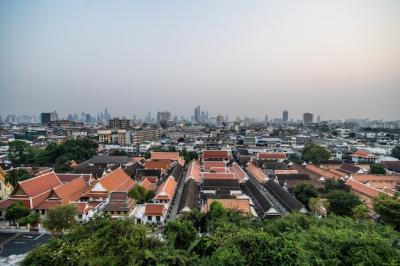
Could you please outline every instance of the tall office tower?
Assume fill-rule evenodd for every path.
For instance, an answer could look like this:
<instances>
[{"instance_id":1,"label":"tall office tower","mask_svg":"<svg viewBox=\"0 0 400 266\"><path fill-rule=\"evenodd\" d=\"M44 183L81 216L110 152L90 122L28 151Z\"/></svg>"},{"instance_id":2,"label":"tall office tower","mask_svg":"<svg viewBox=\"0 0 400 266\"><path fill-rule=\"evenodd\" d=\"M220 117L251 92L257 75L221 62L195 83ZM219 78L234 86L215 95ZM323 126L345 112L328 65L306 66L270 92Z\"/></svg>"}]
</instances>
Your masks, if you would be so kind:
<instances>
[{"instance_id":1,"label":"tall office tower","mask_svg":"<svg viewBox=\"0 0 400 266\"><path fill-rule=\"evenodd\" d=\"M56 112L53 112L49 113L41 113L41 123L44 124L48 124L49 122L56 121L57 119L57 114Z\"/></svg>"},{"instance_id":2,"label":"tall office tower","mask_svg":"<svg viewBox=\"0 0 400 266\"><path fill-rule=\"evenodd\" d=\"M200 106L197 106L194 110L194 119L196 122L200 122L201 118L200 115L201 117L201 113Z\"/></svg>"},{"instance_id":3,"label":"tall office tower","mask_svg":"<svg viewBox=\"0 0 400 266\"><path fill-rule=\"evenodd\" d=\"M321 118L319 114L317 117L317 123L320 123L321 122Z\"/></svg>"},{"instance_id":4,"label":"tall office tower","mask_svg":"<svg viewBox=\"0 0 400 266\"><path fill-rule=\"evenodd\" d=\"M264 122L267 123L268 123L269 119L268 121L268 115L265 115Z\"/></svg>"},{"instance_id":5,"label":"tall office tower","mask_svg":"<svg viewBox=\"0 0 400 266\"><path fill-rule=\"evenodd\" d=\"M159 111L157 114L157 122L160 123L165 123L163 122L171 121L171 113L168 111Z\"/></svg>"},{"instance_id":6,"label":"tall office tower","mask_svg":"<svg viewBox=\"0 0 400 266\"><path fill-rule=\"evenodd\" d=\"M283 122L288 122L288 112L289 111L285 110L283 112Z\"/></svg>"},{"instance_id":7,"label":"tall office tower","mask_svg":"<svg viewBox=\"0 0 400 266\"><path fill-rule=\"evenodd\" d=\"M306 123L312 123L313 121L313 114L311 113L304 113L303 116L303 122Z\"/></svg>"}]
</instances>

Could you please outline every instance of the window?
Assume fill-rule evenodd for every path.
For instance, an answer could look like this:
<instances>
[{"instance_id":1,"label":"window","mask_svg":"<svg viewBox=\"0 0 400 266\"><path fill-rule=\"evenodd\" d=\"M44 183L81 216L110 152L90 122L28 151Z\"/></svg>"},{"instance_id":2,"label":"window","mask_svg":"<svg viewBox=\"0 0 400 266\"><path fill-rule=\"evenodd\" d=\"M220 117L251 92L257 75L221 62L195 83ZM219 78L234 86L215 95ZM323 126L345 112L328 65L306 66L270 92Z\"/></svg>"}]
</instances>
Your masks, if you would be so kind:
<instances>
[{"instance_id":1,"label":"window","mask_svg":"<svg viewBox=\"0 0 400 266\"><path fill-rule=\"evenodd\" d=\"M160 216L156 216L156 221L160 221Z\"/></svg>"},{"instance_id":2,"label":"window","mask_svg":"<svg viewBox=\"0 0 400 266\"><path fill-rule=\"evenodd\" d=\"M152 221L152 216L148 216L148 220L151 221Z\"/></svg>"},{"instance_id":3,"label":"window","mask_svg":"<svg viewBox=\"0 0 400 266\"><path fill-rule=\"evenodd\" d=\"M82 214L78 214L78 219L82 219Z\"/></svg>"},{"instance_id":4,"label":"window","mask_svg":"<svg viewBox=\"0 0 400 266\"><path fill-rule=\"evenodd\" d=\"M141 224L141 219L137 219L137 223L140 224Z\"/></svg>"},{"instance_id":5,"label":"window","mask_svg":"<svg viewBox=\"0 0 400 266\"><path fill-rule=\"evenodd\" d=\"M2 215L2 211L0 211L0 217L4 216Z\"/></svg>"},{"instance_id":6,"label":"window","mask_svg":"<svg viewBox=\"0 0 400 266\"><path fill-rule=\"evenodd\" d=\"M45 215L45 209L42 209L41 212L42 215Z\"/></svg>"}]
</instances>

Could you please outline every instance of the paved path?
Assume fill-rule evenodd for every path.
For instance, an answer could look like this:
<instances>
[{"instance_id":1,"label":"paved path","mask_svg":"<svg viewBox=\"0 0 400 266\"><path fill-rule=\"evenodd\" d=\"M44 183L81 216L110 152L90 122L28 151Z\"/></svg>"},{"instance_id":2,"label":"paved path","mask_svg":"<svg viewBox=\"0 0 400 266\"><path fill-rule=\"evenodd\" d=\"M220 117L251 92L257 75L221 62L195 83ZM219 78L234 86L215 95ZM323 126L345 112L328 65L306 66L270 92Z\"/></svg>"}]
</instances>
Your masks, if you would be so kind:
<instances>
[{"instance_id":1,"label":"paved path","mask_svg":"<svg viewBox=\"0 0 400 266\"><path fill-rule=\"evenodd\" d=\"M175 221L177 216L178 210L180 203L184 185L185 184L186 174L187 169L183 169L181 177L178 183L177 190L174 196L173 204L172 205L169 209L169 211L167 221Z\"/></svg>"}]
</instances>

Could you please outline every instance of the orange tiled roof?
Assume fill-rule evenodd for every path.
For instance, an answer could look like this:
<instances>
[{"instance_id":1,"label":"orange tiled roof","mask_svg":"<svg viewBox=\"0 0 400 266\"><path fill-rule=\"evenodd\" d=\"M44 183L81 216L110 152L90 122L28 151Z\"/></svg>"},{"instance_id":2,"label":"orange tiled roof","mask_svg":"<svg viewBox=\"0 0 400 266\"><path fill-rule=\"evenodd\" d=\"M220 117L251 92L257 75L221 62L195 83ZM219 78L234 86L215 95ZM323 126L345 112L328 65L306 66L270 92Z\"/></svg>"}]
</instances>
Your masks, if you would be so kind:
<instances>
[{"instance_id":1,"label":"orange tiled roof","mask_svg":"<svg viewBox=\"0 0 400 266\"><path fill-rule=\"evenodd\" d=\"M161 184L157 190L156 194L154 198L154 199L159 200L166 199L171 201L175 193L177 185L177 183L174 179L174 178L170 176L166 180L163 184Z\"/></svg>"},{"instance_id":2,"label":"orange tiled roof","mask_svg":"<svg viewBox=\"0 0 400 266\"><path fill-rule=\"evenodd\" d=\"M214 199L208 198L207 201L207 212L210 208L210 206L212 202L216 200L220 202L226 209L236 210L248 215L252 214L251 213L250 208L250 203L249 199Z\"/></svg>"},{"instance_id":3,"label":"orange tiled roof","mask_svg":"<svg viewBox=\"0 0 400 266\"><path fill-rule=\"evenodd\" d=\"M169 160L149 160L145 162L145 169L150 169L165 170L169 168L171 161Z\"/></svg>"},{"instance_id":4,"label":"orange tiled roof","mask_svg":"<svg viewBox=\"0 0 400 266\"><path fill-rule=\"evenodd\" d=\"M77 178L76 178L69 182L58 187L54 189L54 193L56 194L63 204L69 203L69 201L75 201L79 199L82 195L83 193L87 191L89 187L85 181L85 180L82 176Z\"/></svg>"},{"instance_id":5,"label":"orange tiled roof","mask_svg":"<svg viewBox=\"0 0 400 266\"><path fill-rule=\"evenodd\" d=\"M274 173L278 175L285 174L285 175L288 174L298 174L298 171L296 170L275 170Z\"/></svg>"},{"instance_id":6,"label":"orange tiled roof","mask_svg":"<svg viewBox=\"0 0 400 266\"><path fill-rule=\"evenodd\" d=\"M373 175L357 174L353 174L352 176L356 181L363 182L373 181L392 182L399 182L400 184L400 175Z\"/></svg>"},{"instance_id":7,"label":"orange tiled roof","mask_svg":"<svg viewBox=\"0 0 400 266\"><path fill-rule=\"evenodd\" d=\"M251 163L249 163L246 168L250 173L251 174L260 182L264 182L268 181L268 178L264 172L253 164Z\"/></svg>"},{"instance_id":8,"label":"orange tiled roof","mask_svg":"<svg viewBox=\"0 0 400 266\"><path fill-rule=\"evenodd\" d=\"M49 172L51 173L46 173L18 183L14 190L15 191L20 187L28 196L33 197L37 196L45 192L50 190L63 184L57 177L55 173L53 172Z\"/></svg>"},{"instance_id":9,"label":"orange tiled roof","mask_svg":"<svg viewBox=\"0 0 400 266\"><path fill-rule=\"evenodd\" d=\"M232 173L234 173L236 178L240 180L239 181L243 180L246 176L246 174L240 166L239 166L235 161L230 168L229 168Z\"/></svg>"},{"instance_id":10,"label":"orange tiled roof","mask_svg":"<svg viewBox=\"0 0 400 266\"><path fill-rule=\"evenodd\" d=\"M223 180L232 179L236 179L236 177L234 173L203 173L203 179L220 179L218 180L225 179Z\"/></svg>"},{"instance_id":11,"label":"orange tiled roof","mask_svg":"<svg viewBox=\"0 0 400 266\"><path fill-rule=\"evenodd\" d=\"M105 175L98 180L99 183L109 192L115 191L118 188L128 180L131 179L129 175L127 175L125 171L120 167L118 167L118 168Z\"/></svg>"},{"instance_id":12,"label":"orange tiled roof","mask_svg":"<svg viewBox=\"0 0 400 266\"><path fill-rule=\"evenodd\" d=\"M227 150L204 150L203 153L203 159L229 159L229 154Z\"/></svg>"},{"instance_id":13,"label":"orange tiled roof","mask_svg":"<svg viewBox=\"0 0 400 266\"><path fill-rule=\"evenodd\" d=\"M348 185L352 188L351 189L358 193L359 193L371 198L374 198L378 196L382 193L387 194L387 193L366 185L353 179L349 178L346 183Z\"/></svg>"},{"instance_id":14,"label":"orange tiled roof","mask_svg":"<svg viewBox=\"0 0 400 266\"><path fill-rule=\"evenodd\" d=\"M155 215L162 216L164 215L166 210L164 204L155 204L149 203L145 205L145 208L144 215Z\"/></svg>"},{"instance_id":15,"label":"orange tiled roof","mask_svg":"<svg viewBox=\"0 0 400 266\"><path fill-rule=\"evenodd\" d=\"M203 164L203 169L204 167L205 171L209 171L211 168L218 167L225 167L225 162L221 161L204 161Z\"/></svg>"},{"instance_id":16,"label":"orange tiled roof","mask_svg":"<svg viewBox=\"0 0 400 266\"><path fill-rule=\"evenodd\" d=\"M195 160L193 160L189 165L186 176L186 178L192 177L196 182L200 182L201 180L201 175L200 164Z\"/></svg>"},{"instance_id":17,"label":"orange tiled roof","mask_svg":"<svg viewBox=\"0 0 400 266\"><path fill-rule=\"evenodd\" d=\"M258 153L258 158L261 159L286 159L286 157L287 157L285 153Z\"/></svg>"},{"instance_id":18,"label":"orange tiled roof","mask_svg":"<svg viewBox=\"0 0 400 266\"><path fill-rule=\"evenodd\" d=\"M347 176L345 175L341 175L338 173L336 173L323 169L312 164L308 164L305 168L310 171L322 177L328 178L331 179L338 179L341 177Z\"/></svg>"},{"instance_id":19,"label":"orange tiled roof","mask_svg":"<svg viewBox=\"0 0 400 266\"><path fill-rule=\"evenodd\" d=\"M165 160L178 161L179 159L179 152L151 152L151 160Z\"/></svg>"},{"instance_id":20,"label":"orange tiled roof","mask_svg":"<svg viewBox=\"0 0 400 266\"><path fill-rule=\"evenodd\" d=\"M372 154L367 151L363 150L357 150L356 152L352 154L352 157L362 158L369 159L373 159L378 157Z\"/></svg>"},{"instance_id":21,"label":"orange tiled roof","mask_svg":"<svg viewBox=\"0 0 400 266\"><path fill-rule=\"evenodd\" d=\"M130 178L128 179L113 191L124 192L128 192L136 186L136 181L134 181L134 180Z\"/></svg>"},{"instance_id":22,"label":"orange tiled roof","mask_svg":"<svg viewBox=\"0 0 400 266\"><path fill-rule=\"evenodd\" d=\"M386 187L381 190L388 194L394 196L397 192L398 194L398 191L394 189Z\"/></svg>"},{"instance_id":23,"label":"orange tiled roof","mask_svg":"<svg viewBox=\"0 0 400 266\"><path fill-rule=\"evenodd\" d=\"M147 179L149 178L144 178L140 184L140 185L148 191L155 190L156 188L156 183L151 182Z\"/></svg>"}]
</instances>

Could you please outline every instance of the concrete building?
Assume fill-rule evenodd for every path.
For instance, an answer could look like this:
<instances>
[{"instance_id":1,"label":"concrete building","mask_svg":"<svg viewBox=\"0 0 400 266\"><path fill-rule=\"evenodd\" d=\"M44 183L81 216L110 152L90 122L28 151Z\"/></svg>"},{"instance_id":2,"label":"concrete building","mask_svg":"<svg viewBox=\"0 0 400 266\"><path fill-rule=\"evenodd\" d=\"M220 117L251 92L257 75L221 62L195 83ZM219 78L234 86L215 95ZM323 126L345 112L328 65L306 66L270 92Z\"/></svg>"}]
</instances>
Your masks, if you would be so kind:
<instances>
[{"instance_id":1,"label":"concrete building","mask_svg":"<svg viewBox=\"0 0 400 266\"><path fill-rule=\"evenodd\" d=\"M313 123L313 114L311 113L304 113L303 116L303 123L307 124L308 123Z\"/></svg>"}]
</instances>

